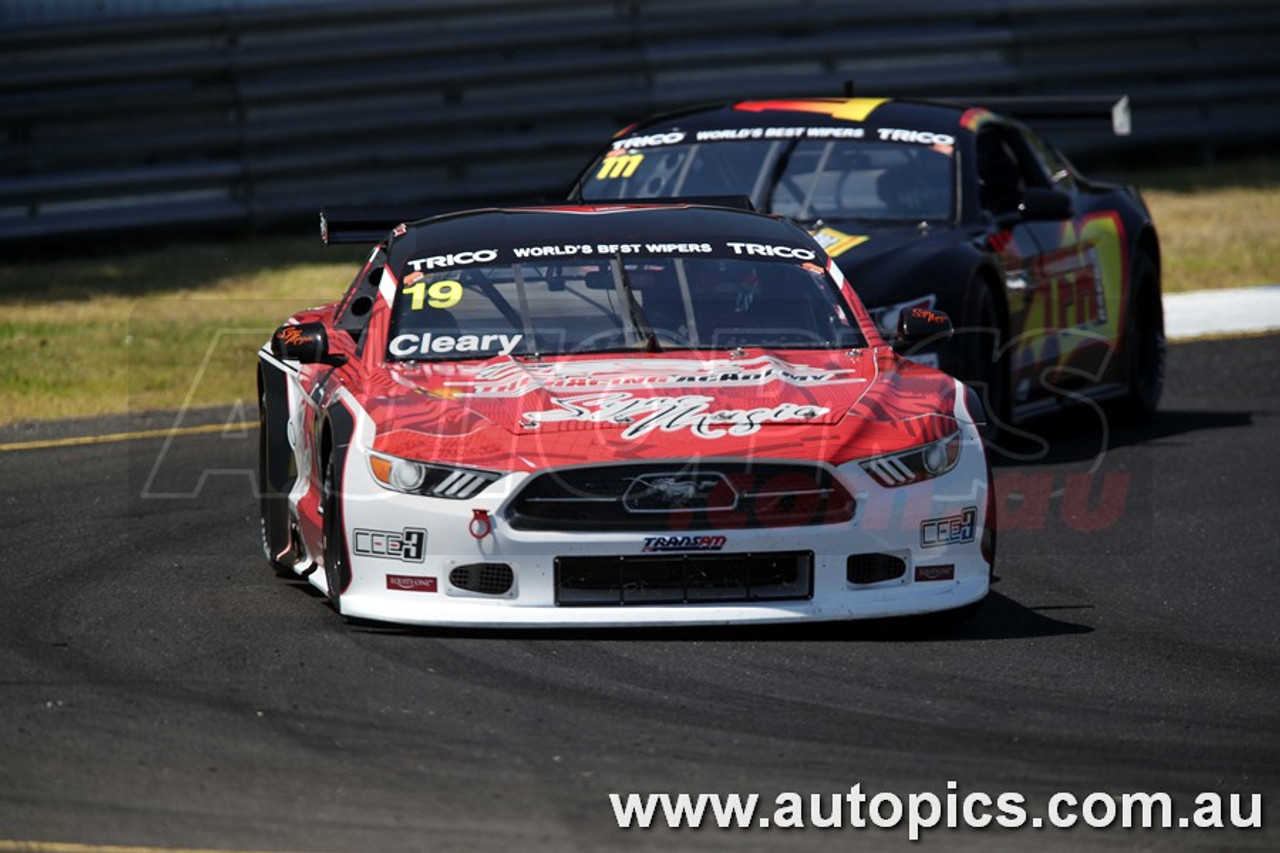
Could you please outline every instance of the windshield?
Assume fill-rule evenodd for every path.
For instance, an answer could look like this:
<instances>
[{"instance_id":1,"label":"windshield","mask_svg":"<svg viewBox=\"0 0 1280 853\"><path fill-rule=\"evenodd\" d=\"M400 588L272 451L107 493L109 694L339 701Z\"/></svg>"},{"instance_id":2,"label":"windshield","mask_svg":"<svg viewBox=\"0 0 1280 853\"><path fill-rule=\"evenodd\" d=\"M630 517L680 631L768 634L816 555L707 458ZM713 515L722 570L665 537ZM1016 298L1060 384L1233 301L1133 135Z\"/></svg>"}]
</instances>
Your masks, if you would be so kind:
<instances>
[{"instance_id":1,"label":"windshield","mask_svg":"<svg viewBox=\"0 0 1280 853\"><path fill-rule=\"evenodd\" d=\"M817 264L758 259L635 257L621 255L588 263L516 263L424 272L407 268L393 308L387 354L394 360L437 360L618 351L664 351L674 349L723 349L741 347L828 349L864 346L863 339L833 280Z\"/></svg>"},{"instance_id":2,"label":"windshield","mask_svg":"<svg viewBox=\"0 0 1280 853\"><path fill-rule=\"evenodd\" d=\"M941 144L933 145L851 139L833 140L793 139L781 140L700 141L630 150L617 147L599 160L587 174L581 189L584 201L687 196L748 195L757 209L782 215L805 225L820 220L935 221L952 219L954 204L954 146Z\"/></svg>"}]
</instances>

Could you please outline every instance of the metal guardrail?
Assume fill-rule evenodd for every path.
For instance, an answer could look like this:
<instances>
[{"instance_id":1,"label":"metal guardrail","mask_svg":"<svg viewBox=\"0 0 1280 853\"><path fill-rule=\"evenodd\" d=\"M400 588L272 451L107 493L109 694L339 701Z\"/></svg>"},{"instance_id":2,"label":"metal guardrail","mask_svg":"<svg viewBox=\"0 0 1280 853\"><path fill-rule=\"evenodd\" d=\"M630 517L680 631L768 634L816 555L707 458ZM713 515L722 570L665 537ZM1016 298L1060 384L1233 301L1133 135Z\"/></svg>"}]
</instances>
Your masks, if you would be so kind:
<instances>
[{"instance_id":1,"label":"metal guardrail","mask_svg":"<svg viewBox=\"0 0 1280 853\"><path fill-rule=\"evenodd\" d=\"M837 0L632 0L608 3L583 0L374 0L358 4L280 7L9 29L0 34L0 242L124 228L211 224L251 225L310 220L321 205L432 203L560 195L595 148L624 124L649 112L710 100L840 93L849 78L866 94L907 95L1130 94L1134 116L1134 135L1124 139L1066 132L1053 136L1071 154L1189 143L1214 150L1280 139L1280 7L1270 0L1140 0L908 0L871 6Z\"/></svg>"}]
</instances>

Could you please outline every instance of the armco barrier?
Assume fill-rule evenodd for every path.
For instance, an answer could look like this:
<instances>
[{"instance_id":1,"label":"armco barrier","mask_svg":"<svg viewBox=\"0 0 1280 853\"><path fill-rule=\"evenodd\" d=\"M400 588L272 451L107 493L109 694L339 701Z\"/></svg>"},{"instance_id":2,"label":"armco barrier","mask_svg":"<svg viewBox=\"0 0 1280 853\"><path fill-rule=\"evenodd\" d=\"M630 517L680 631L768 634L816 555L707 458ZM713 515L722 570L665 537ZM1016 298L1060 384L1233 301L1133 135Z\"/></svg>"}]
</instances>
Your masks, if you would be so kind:
<instances>
[{"instance_id":1,"label":"armco barrier","mask_svg":"<svg viewBox=\"0 0 1280 853\"><path fill-rule=\"evenodd\" d=\"M621 126L650 111L730 97L838 94L851 78L861 93L895 95L1130 94L1135 133L1124 139L1065 131L1054 136L1071 153L1093 153L1112 145L1134 150L1173 143L1215 147L1265 143L1280 137L1280 6L1269 0L978 0L907 0L876 5L838 0L631 0L622 3L573 0L374 0L360 3L284 7L9 28L0 34L0 243L35 237L176 224L255 225L311 217L321 205L407 204L562 194L592 149Z\"/></svg>"}]
</instances>

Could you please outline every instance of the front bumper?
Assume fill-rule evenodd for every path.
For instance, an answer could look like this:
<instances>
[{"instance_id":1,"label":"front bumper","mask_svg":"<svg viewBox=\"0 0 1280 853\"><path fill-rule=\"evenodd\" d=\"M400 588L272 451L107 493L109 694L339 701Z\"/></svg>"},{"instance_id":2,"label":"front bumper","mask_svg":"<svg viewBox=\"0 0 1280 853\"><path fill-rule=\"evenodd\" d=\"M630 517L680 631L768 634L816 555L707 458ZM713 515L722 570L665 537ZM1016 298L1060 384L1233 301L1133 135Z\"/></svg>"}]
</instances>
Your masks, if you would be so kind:
<instances>
[{"instance_id":1,"label":"front bumper","mask_svg":"<svg viewBox=\"0 0 1280 853\"><path fill-rule=\"evenodd\" d=\"M891 489L880 486L852 462L836 470L858 503L852 520L802 527L606 532L516 530L504 522L503 509L529 474L511 474L471 499L461 501L404 495L380 488L369 475L366 453L353 444L344 477L344 512L353 582L340 596L340 611L347 616L412 625L491 627L618 627L749 624L866 619L914 615L959 608L982 599L989 590L990 566L980 550L987 512L987 476L975 429L966 424L965 446L956 468L940 478ZM557 563L616 565L644 566L655 548L662 556L698 562L700 555L714 555L717 567L773 554L805 555L805 587L777 593L777 585L765 584L733 601L705 600L727 593L703 590L687 602L674 601L670 588L653 596L621 594L616 602L602 605L565 600L564 582L557 580ZM902 571L871 579L854 571L849 558L872 556ZM479 592L473 578L486 567L505 580ZM489 529L481 539L474 536L477 510L488 516ZM323 589L324 572L313 572L308 579Z\"/></svg>"}]
</instances>

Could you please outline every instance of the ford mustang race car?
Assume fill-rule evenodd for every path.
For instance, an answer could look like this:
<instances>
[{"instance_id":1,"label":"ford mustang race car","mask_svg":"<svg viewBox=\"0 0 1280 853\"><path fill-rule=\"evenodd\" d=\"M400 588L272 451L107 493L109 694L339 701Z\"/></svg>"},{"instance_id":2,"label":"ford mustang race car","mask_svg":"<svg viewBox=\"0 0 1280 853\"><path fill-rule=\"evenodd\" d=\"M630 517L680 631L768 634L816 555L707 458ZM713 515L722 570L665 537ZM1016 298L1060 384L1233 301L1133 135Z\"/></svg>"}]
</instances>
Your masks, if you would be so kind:
<instances>
[{"instance_id":1,"label":"ford mustang race car","mask_svg":"<svg viewBox=\"0 0 1280 853\"><path fill-rule=\"evenodd\" d=\"M1113 410L1131 420L1142 421L1156 408L1163 381L1164 339L1157 232L1137 190L1088 180L1034 129L986 106L869 98L740 101L649 118L624 129L580 175L570 198L586 201L746 195L758 210L785 215L809 230L837 262L885 336L891 334L902 311L917 307L944 311L955 321L956 335L948 342L919 349L911 355L961 378L980 391L992 422L1006 425L1082 398L1112 401ZM1109 120L1115 133L1128 133L1128 99L993 99L989 104L1032 121L1084 123L1096 114Z\"/></svg>"},{"instance_id":2,"label":"ford mustang race car","mask_svg":"<svg viewBox=\"0 0 1280 853\"><path fill-rule=\"evenodd\" d=\"M898 355L877 329L839 269L807 233L783 218L721 207L674 205L478 209L400 225L376 246L341 300L290 317L259 351L261 520L265 554L276 570L305 577L345 616L412 624L500 627L764 623L970 612L987 596L996 547L979 403L961 381ZM950 334L950 320L938 311L904 311L894 338L904 345Z\"/></svg>"}]
</instances>

